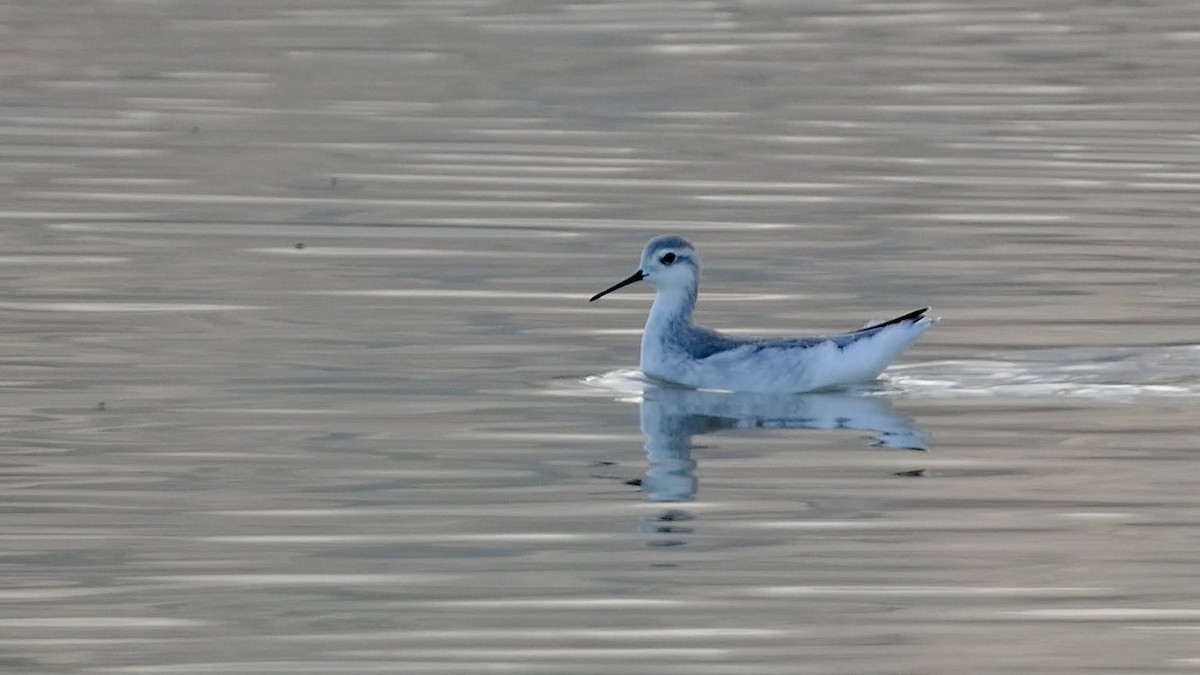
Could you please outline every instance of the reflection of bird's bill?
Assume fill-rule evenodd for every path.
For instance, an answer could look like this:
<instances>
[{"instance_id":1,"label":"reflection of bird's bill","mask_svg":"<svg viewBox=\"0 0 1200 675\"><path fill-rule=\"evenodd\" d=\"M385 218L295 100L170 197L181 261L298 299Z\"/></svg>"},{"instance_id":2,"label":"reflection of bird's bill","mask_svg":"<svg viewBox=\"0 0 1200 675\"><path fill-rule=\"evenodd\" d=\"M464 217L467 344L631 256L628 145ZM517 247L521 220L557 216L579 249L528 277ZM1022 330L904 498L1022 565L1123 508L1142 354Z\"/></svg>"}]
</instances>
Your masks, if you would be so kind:
<instances>
[{"instance_id":1,"label":"reflection of bird's bill","mask_svg":"<svg viewBox=\"0 0 1200 675\"><path fill-rule=\"evenodd\" d=\"M639 269L635 273L614 285L596 294L590 298L589 302L594 301L610 293L628 285L641 281L645 276L643 271Z\"/></svg>"}]
</instances>

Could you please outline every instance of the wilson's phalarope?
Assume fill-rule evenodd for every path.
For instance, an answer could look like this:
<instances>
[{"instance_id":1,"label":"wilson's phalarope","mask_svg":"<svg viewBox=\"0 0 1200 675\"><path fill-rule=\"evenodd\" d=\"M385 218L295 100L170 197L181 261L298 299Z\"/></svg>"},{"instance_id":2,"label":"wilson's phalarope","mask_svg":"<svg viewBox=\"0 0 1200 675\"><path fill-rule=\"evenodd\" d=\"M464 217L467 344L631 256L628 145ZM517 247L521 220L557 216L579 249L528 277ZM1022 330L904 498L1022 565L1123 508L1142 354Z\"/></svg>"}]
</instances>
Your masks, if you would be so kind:
<instances>
[{"instance_id":1,"label":"wilson's phalarope","mask_svg":"<svg viewBox=\"0 0 1200 675\"><path fill-rule=\"evenodd\" d=\"M876 379L888 364L937 320L924 316L925 308L851 332L831 336L777 339L733 337L693 324L692 316L697 297L700 272L699 258L690 241L678 236L661 236L650 240L643 251L639 268L633 275L591 297L590 302L632 283L645 280L656 288L656 295L645 326L641 346L640 368L647 376L686 386L751 392L792 393L831 389Z\"/></svg>"}]
</instances>

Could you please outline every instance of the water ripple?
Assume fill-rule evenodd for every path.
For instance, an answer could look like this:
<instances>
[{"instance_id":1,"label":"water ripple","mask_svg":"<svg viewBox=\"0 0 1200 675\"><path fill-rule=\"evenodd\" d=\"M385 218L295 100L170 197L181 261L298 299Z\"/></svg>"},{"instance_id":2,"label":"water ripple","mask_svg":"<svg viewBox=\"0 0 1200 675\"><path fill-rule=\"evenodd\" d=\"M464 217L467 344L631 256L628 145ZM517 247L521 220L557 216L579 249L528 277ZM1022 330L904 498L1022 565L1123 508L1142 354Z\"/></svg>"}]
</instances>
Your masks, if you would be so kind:
<instances>
[{"instance_id":1,"label":"water ripple","mask_svg":"<svg viewBox=\"0 0 1200 675\"><path fill-rule=\"evenodd\" d=\"M1127 400L1143 397L1200 397L1200 344L1167 347L1050 349L986 359L962 359L895 365L886 372L886 382L907 395L934 397L972 396L987 397L1063 397L1108 400Z\"/></svg>"}]
</instances>

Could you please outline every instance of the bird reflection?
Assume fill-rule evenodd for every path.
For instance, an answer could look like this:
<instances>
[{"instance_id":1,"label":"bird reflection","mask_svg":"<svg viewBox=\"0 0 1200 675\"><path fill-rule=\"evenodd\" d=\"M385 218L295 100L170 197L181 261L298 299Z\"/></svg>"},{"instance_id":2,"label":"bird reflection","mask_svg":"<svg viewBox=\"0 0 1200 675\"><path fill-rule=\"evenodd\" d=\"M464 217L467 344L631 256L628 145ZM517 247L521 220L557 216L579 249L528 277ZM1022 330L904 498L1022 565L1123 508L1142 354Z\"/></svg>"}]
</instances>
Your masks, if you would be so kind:
<instances>
[{"instance_id":1,"label":"bird reflection","mask_svg":"<svg viewBox=\"0 0 1200 675\"><path fill-rule=\"evenodd\" d=\"M928 444L927 435L908 418L896 412L887 397L846 392L789 395L715 392L648 385L643 389L640 405L640 421L649 465L639 487L652 502L678 502L693 499L698 489L696 462L691 456L694 436L725 430L765 428L778 429L840 429L872 431L876 446L924 451Z\"/></svg>"}]
</instances>

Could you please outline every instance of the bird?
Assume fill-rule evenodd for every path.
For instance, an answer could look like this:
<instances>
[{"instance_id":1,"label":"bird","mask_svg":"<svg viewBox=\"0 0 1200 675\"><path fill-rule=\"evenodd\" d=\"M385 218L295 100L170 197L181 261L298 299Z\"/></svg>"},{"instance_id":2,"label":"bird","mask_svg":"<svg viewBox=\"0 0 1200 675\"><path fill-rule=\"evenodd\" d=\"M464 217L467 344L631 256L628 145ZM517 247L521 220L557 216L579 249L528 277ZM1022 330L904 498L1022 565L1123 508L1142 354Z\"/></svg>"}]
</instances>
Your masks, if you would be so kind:
<instances>
[{"instance_id":1,"label":"bird","mask_svg":"<svg viewBox=\"0 0 1200 675\"><path fill-rule=\"evenodd\" d=\"M690 388L763 393L797 393L842 389L877 379L889 364L922 334L941 319L926 315L928 307L845 333L818 337L772 338L731 336L693 323L693 312L697 301L701 266L695 246L685 238L674 234L654 237L644 247L637 272L591 297L589 302L643 280L657 289L643 332L640 350L640 370L650 378Z\"/></svg>"}]
</instances>

